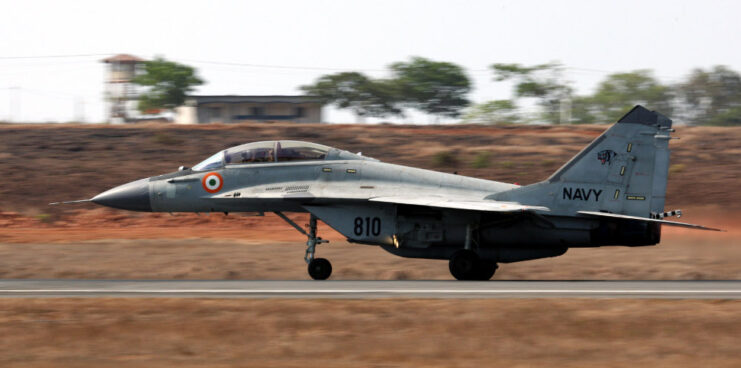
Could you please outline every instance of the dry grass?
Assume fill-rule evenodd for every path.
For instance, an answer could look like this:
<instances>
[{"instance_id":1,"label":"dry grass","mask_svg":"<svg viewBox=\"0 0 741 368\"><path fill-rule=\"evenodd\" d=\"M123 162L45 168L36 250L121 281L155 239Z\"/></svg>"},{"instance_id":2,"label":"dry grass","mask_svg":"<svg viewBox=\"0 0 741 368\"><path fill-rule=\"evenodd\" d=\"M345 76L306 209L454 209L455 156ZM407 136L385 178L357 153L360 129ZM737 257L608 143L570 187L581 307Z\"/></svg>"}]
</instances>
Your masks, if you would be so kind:
<instances>
[{"instance_id":1,"label":"dry grass","mask_svg":"<svg viewBox=\"0 0 741 368\"><path fill-rule=\"evenodd\" d=\"M0 243L0 278L169 279L308 279L303 259L305 239L287 229L271 230L283 236L282 240L267 240L257 232L215 228L200 238L192 237L199 231L197 226L195 230L185 228L156 228L108 230L62 229L58 234L40 232L50 240L46 241L37 233L32 240L21 243ZM650 247L615 247L572 249L561 257L502 265L493 279L614 279L629 280L654 279L741 279L741 239L737 232L719 233L680 231L666 231L661 245ZM407 259L394 256L374 246L349 244L331 236L333 242L320 246L318 254L331 260L334 267L332 279L451 279L445 261ZM129 236L129 239L88 238L101 235ZM91 240L73 241L75 237L85 237ZM277 222L271 222L278 227L283 226Z\"/></svg>"},{"instance_id":2,"label":"dry grass","mask_svg":"<svg viewBox=\"0 0 741 368\"><path fill-rule=\"evenodd\" d=\"M295 367L317 366L328 367L491 367L496 366L519 367L675 367L679 366L738 367L741 362L741 350L738 345L741 322L741 301L587 300L338 300L68 299L2 299L0 305L0 365L18 367L191 367L272 366Z\"/></svg>"}]
</instances>

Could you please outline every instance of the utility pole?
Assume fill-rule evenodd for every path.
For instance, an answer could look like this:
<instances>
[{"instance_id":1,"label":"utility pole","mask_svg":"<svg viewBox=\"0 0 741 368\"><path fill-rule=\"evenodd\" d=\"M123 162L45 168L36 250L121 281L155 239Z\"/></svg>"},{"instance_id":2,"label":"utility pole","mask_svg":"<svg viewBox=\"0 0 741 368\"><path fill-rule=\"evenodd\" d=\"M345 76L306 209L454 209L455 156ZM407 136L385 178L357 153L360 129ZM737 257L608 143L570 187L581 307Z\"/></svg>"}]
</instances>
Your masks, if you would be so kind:
<instances>
[{"instance_id":1,"label":"utility pole","mask_svg":"<svg viewBox=\"0 0 741 368\"><path fill-rule=\"evenodd\" d=\"M74 110L74 120L79 123L84 123L85 121L84 106L84 102L83 98L78 96L75 101Z\"/></svg>"},{"instance_id":2,"label":"utility pole","mask_svg":"<svg viewBox=\"0 0 741 368\"><path fill-rule=\"evenodd\" d=\"M8 121L12 123L15 116L19 121L22 120L21 115L21 88L17 86L9 87L9 116Z\"/></svg>"},{"instance_id":3,"label":"utility pole","mask_svg":"<svg viewBox=\"0 0 741 368\"><path fill-rule=\"evenodd\" d=\"M571 104L571 99L567 97L561 99L559 104L560 112L559 110L560 120L559 118L560 124L570 124L572 119Z\"/></svg>"}]
</instances>

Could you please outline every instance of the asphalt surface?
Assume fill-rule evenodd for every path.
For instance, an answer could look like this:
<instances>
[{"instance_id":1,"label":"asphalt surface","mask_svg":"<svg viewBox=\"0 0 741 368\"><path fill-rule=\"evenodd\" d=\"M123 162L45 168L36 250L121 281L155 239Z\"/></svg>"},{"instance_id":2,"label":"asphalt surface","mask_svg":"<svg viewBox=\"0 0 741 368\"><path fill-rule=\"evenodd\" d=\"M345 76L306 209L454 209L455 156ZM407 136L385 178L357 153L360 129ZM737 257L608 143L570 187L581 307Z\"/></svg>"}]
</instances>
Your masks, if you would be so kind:
<instances>
[{"instance_id":1,"label":"asphalt surface","mask_svg":"<svg viewBox=\"0 0 741 368\"><path fill-rule=\"evenodd\" d=\"M237 281L147 280L0 280L0 297L166 297L199 298L340 298L348 299L365 298L589 298L652 298L675 299L741 299L741 280L723 281L499 281L477 282L443 281Z\"/></svg>"}]
</instances>

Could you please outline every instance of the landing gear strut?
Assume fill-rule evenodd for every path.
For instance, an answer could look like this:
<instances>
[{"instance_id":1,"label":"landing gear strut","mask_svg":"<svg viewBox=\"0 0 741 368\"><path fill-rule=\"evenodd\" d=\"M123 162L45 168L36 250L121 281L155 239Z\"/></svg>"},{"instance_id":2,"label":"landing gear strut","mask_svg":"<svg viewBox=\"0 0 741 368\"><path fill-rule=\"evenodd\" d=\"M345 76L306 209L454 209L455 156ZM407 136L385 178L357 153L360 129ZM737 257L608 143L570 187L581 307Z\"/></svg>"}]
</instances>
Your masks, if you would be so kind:
<instances>
[{"instance_id":1,"label":"landing gear strut","mask_svg":"<svg viewBox=\"0 0 741 368\"><path fill-rule=\"evenodd\" d=\"M312 279L319 280L326 280L331 275L332 269L331 263L327 259L321 258L314 258L316 246L320 244L330 242L317 236L317 219L314 215L310 215L309 232L307 232L293 221L282 213L280 212L275 212L275 214L294 227L298 231L307 236L308 239L306 244L307 246L304 259L308 265L308 272Z\"/></svg>"}]
</instances>

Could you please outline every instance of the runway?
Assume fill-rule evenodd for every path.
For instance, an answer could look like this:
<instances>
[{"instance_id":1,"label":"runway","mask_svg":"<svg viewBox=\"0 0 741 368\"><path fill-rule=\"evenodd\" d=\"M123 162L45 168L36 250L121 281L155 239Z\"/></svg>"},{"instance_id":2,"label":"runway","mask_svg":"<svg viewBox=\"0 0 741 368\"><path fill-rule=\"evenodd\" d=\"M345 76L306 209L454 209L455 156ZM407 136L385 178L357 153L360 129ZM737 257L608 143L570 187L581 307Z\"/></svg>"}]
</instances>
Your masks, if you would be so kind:
<instances>
[{"instance_id":1,"label":"runway","mask_svg":"<svg viewBox=\"0 0 741 368\"><path fill-rule=\"evenodd\" d=\"M374 298L591 298L651 298L674 299L741 299L741 281L513 281L464 282L456 281L261 281L125 280L0 280L0 297L28 297L39 298L62 297L163 297L186 298L332 298L351 299Z\"/></svg>"}]
</instances>

